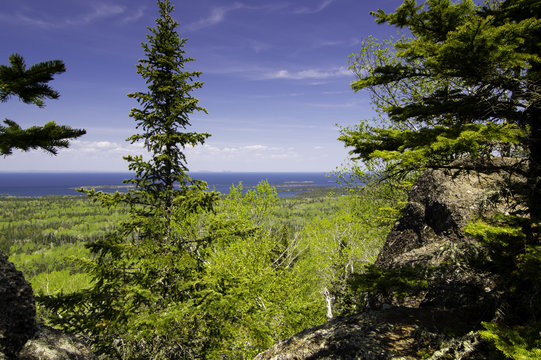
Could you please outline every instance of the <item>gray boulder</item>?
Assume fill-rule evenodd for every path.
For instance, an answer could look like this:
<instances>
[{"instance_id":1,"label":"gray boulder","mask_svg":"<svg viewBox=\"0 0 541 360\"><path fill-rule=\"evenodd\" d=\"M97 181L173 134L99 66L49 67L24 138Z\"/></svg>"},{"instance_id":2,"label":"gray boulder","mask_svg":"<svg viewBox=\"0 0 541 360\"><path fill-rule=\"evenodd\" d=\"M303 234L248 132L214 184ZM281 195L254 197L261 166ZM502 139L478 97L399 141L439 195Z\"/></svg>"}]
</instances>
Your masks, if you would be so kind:
<instances>
[{"instance_id":1,"label":"gray boulder","mask_svg":"<svg viewBox=\"0 0 541 360\"><path fill-rule=\"evenodd\" d=\"M39 325L38 330L33 338L27 341L18 355L18 360L87 360L94 359L93 355L87 347L75 338L47 326Z\"/></svg>"}]
</instances>

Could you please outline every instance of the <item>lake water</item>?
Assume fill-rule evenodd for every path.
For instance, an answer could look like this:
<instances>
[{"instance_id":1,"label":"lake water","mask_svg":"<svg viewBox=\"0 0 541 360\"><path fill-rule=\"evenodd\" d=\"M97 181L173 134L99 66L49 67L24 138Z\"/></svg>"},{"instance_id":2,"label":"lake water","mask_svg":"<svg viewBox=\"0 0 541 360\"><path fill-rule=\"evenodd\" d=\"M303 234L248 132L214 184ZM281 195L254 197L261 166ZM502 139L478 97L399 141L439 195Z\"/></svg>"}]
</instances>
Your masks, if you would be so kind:
<instances>
[{"instance_id":1,"label":"lake water","mask_svg":"<svg viewBox=\"0 0 541 360\"><path fill-rule=\"evenodd\" d=\"M132 177L130 173L46 173L30 172L22 173L0 172L0 196L28 196L32 197L54 195L82 195L74 189L81 187L99 187L99 190L112 192L118 190L122 191L126 189L114 187L123 185L122 180ZM271 185L276 186L280 197L294 196L298 191L282 191L286 190L293 190L303 187L337 186L335 178L324 173L308 173L304 172L294 173L285 173L227 172L219 173L206 172L189 174L195 179L206 181L210 188L226 194L231 186L242 182L245 189L251 188L266 179Z\"/></svg>"}]
</instances>

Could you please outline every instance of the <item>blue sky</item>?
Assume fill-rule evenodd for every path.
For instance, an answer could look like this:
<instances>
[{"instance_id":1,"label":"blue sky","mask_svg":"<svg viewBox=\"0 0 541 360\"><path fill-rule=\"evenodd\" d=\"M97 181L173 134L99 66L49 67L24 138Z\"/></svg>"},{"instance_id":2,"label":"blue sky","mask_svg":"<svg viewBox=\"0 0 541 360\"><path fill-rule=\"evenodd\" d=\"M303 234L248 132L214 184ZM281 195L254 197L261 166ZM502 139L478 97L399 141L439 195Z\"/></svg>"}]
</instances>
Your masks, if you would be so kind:
<instances>
[{"instance_id":1,"label":"blue sky","mask_svg":"<svg viewBox=\"0 0 541 360\"><path fill-rule=\"evenodd\" d=\"M361 40L369 34L384 39L396 33L396 29L375 23L369 12L381 8L390 12L401 4L400 0L365 1L361 0L242 0L238 1L198 0L171 0L175 7L174 18L180 23L179 34L189 39L185 49L196 61L191 64L194 70L202 71L203 88L194 93L209 113L192 116L192 130L212 133L205 145L186 150L190 171L332 171L347 158L347 150L338 140L338 125L347 126L372 116L368 96L350 90L350 83L354 78L348 68L348 56L359 51ZM10 53L22 54L28 65L47 60L58 59L65 61L67 71L50 83L61 95L60 99L47 101L45 109L27 105L14 98L0 105L0 117L13 120L25 127L53 120L58 123L86 129L88 134L73 142L70 149L60 151L58 156L51 156L41 151L19 152L0 160L0 171L127 171L123 155L141 153L141 149L128 144L125 139L135 132L133 120L127 115L136 102L125 95L130 92L145 90L144 84L135 70L136 61L144 55L140 46L158 14L156 3L151 0L4 0L0 10L1 64L7 64Z\"/></svg>"}]
</instances>

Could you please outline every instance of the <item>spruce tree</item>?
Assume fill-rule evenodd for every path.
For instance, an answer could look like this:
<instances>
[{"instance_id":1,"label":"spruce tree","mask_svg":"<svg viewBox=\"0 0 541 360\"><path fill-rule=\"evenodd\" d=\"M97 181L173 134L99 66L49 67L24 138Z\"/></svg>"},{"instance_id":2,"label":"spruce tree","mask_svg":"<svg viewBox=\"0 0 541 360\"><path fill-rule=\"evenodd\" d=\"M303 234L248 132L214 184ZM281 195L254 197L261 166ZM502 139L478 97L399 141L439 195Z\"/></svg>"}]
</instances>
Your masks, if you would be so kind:
<instances>
[{"instance_id":1,"label":"spruce tree","mask_svg":"<svg viewBox=\"0 0 541 360\"><path fill-rule=\"evenodd\" d=\"M539 52L537 39L541 28L538 3L534 1L508 1L494 4L490 7L479 8L470 0L454 3L448 0L430 0L419 6L415 0L407 0L393 13L387 14L380 10L375 13L376 21L408 29L414 38L397 40L395 48L398 61L377 65L368 73L359 74L359 79L352 83L352 88L357 91L367 88L396 86L405 82L414 83L426 79L432 80L433 88L429 91L410 97L400 104L391 104L384 108L390 122L397 125L414 124L408 128L372 127L346 130L340 139L353 148L351 155L362 160L378 158L391 162L397 174L428 167L447 167L455 160L465 157L486 160L495 154L522 157L529 160L529 175L533 193L539 194L538 173L540 137L538 133L539 89ZM539 220L538 205L530 203L530 212Z\"/></svg>"},{"instance_id":2,"label":"spruce tree","mask_svg":"<svg viewBox=\"0 0 541 360\"><path fill-rule=\"evenodd\" d=\"M476 6L473 1L427 0L423 5L414 0L406 0L394 13L386 13L381 10L374 13L377 22L407 29L412 38L402 38L393 44L395 59L366 68L357 68L358 79L351 84L354 90L370 89L382 92L390 88L399 88L405 84L416 86L429 80L431 87L420 91L407 91L399 103L388 104L381 109L389 123L381 125L366 123L362 126L344 130L340 139L351 148L351 156L362 161L379 160L386 164L384 176L400 177L429 168L454 168L484 171L506 171L519 174L527 179L527 186L512 184L501 191L515 194L525 207L512 216L500 216L495 219L483 219L467 227L468 233L478 239L490 249L494 272L508 281L506 301L511 306L503 320L506 325L488 324L485 337L491 339L508 357L541 354L541 344L531 334L538 334L541 327L535 320L540 316L541 241L539 230L541 223L541 96L541 50L539 40L541 33L541 2L533 0L508 0L487 2L486 6ZM522 333L501 330L515 325L522 326Z\"/></svg>"},{"instance_id":3,"label":"spruce tree","mask_svg":"<svg viewBox=\"0 0 541 360\"><path fill-rule=\"evenodd\" d=\"M135 177L124 181L134 187L128 193L109 194L92 190L84 190L90 197L106 206L129 206L129 218L103 239L88 245L95 257L86 267L96 280L92 288L77 294L39 299L48 307L61 316L51 321L88 339L96 352L112 358L133 359L193 358L205 345L205 324L203 319L192 316L192 309L197 303L200 277L204 259L203 255L209 239L196 231L192 223L199 212L211 211L217 195L207 191L206 183L190 179L184 149L202 143L210 134L185 131L190 125L190 116L197 111L206 112L191 93L203 85L197 79L201 73L185 70L186 64L194 60L185 55L184 45L188 39L180 39L176 29L179 24L171 18L173 7L169 0L158 0L160 15L142 47L146 56L137 63L137 71L147 84L147 91L127 94L139 103L140 107L132 109L130 114L140 132L126 139L132 143L141 142L148 154L125 157Z\"/></svg>"},{"instance_id":4,"label":"spruce tree","mask_svg":"<svg viewBox=\"0 0 541 360\"><path fill-rule=\"evenodd\" d=\"M5 102L12 96L16 96L25 103L43 107L45 98L54 99L59 98L59 93L50 87L47 83L52 80L54 75L65 72L65 64L59 60L47 61L36 64L27 69L23 57L17 54L12 54L9 58L10 66L0 65L0 101ZM16 122L6 119L4 125L0 125L0 155L12 155L13 148L25 151L40 148L52 154L57 154L58 148L67 148L70 140L84 135L86 131L82 129L73 129L67 126L60 126L52 121L42 126L33 126L23 130Z\"/></svg>"}]
</instances>

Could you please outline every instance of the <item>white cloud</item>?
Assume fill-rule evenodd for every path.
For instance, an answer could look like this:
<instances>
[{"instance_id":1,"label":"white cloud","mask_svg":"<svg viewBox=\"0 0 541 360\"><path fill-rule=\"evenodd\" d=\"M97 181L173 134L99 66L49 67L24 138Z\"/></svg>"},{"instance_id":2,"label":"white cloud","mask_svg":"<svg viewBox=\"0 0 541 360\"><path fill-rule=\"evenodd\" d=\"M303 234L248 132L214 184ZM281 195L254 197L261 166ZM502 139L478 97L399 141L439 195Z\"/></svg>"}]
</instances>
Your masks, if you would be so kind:
<instances>
[{"instance_id":1,"label":"white cloud","mask_svg":"<svg viewBox=\"0 0 541 360\"><path fill-rule=\"evenodd\" d=\"M117 147L116 146L116 144L108 141L99 141L101 142L96 142L95 145L96 148L109 148L113 146Z\"/></svg>"},{"instance_id":2,"label":"white cloud","mask_svg":"<svg viewBox=\"0 0 541 360\"><path fill-rule=\"evenodd\" d=\"M186 28L187 31L193 31L197 30L218 24L224 21L228 13L232 11L240 9L246 7L240 3L234 3L233 5L213 8L209 16L201 19L193 23L187 25Z\"/></svg>"},{"instance_id":3,"label":"white cloud","mask_svg":"<svg viewBox=\"0 0 541 360\"><path fill-rule=\"evenodd\" d=\"M24 24L35 27L46 28L60 28L85 25L104 19L115 17L123 17L119 22L125 23L137 20L143 16L145 12L145 7L128 8L124 6L114 5L103 3L96 3L88 2L90 5L86 12L72 15L68 18L50 20L43 16L32 15L28 14L29 9L24 9L14 14L0 14L0 20L6 22L15 23L19 25Z\"/></svg>"},{"instance_id":4,"label":"white cloud","mask_svg":"<svg viewBox=\"0 0 541 360\"><path fill-rule=\"evenodd\" d=\"M205 158L211 158L215 161L224 160L237 159L240 161L244 159L265 159L288 158L297 158L299 155L294 147L287 148L271 146L260 144L247 145L229 146L222 147L208 144L204 144L203 146L192 147L186 149L186 154L188 158L189 162Z\"/></svg>"},{"instance_id":5,"label":"white cloud","mask_svg":"<svg viewBox=\"0 0 541 360\"><path fill-rule=\"evenodd\" d=\"M262 145L251 145L243 147L243 149L248 150L255 150L253 151L261 150L265 150L269 149L269 147Z\"/></svg>"},{"instance_id":6,"label":"white cloud","mask_svg":"<svg viewBox=\"0 0 541 360\"><path fill-rule=\"evenodd\" d=\"M70 147L62 151L74 153L80 152L83 153L101 155L105 157L114 156L121 157L130 154L137 154L144 151L143 144L138 143L134 144L105 141L92 141L74 140L70 142Z\"/></svg>"},{"instance_id":7,"label":"white cloud","mask_svg":"<svg viewBox=\"0 0 541 360\"><path fill-rule=\"evenodd\" d=\"M66 25L81 25L88 24L101 19L115 16L121 14L125 13L125 8L117 5L101 4L93 4L93 8L92 11L79 17L75 17L66 21Z\"/></svg>"},{"instance_id":8,"label":"white cloud","mask_svg":"<svg viewBox=\"0 0 541 360\"><path fill-rule=\"evenodd\" d=\"M312 46L312 48L316 49L328 47L345 47L349 48L354 47L360 47L360 45L362 41L362 39L358 38L349 38L351 39L341 40L329 40L315 39L315 43Z\"/></svg>"},{"instance_id":9,"label":"white cloud","mask_svg":"<svg viewBox=\"0 0 541 360\"><path fill-rule=\"evenodd\" d=\"M136 21L143 17L146 11L146 7L140 7L136 9L130 14L126 14L126 17L121 21L125 23Z\"/></svg>"},{"instance_id":10,"label":"white cloud","mask_svg":"<svg viewBox=\"0 0 541 360\"><path fill-rule=\"evenodd\" d=\"M258 5L254 6L245 4L240 2L235 2L233 5L217 7L211 9L210 14L206 17L202 18L195 22L186 25L185 29L188 31L194 31L216 25L226 20L227 15L231 12L240 9L253 10L276 11L287 7L287 4L274 4ZM256 52L269 48L264 43L262 49L260 44L256 44L254 48ZM328 1L335 1L333 0L325 0Z\"/></svg>"},{"instance_id":11,"label":"white cloud","mask_svg":"<svg viewBox=\"0 0 541 360\"><path fill-rule=\"evenodd\" d=\"M186 155L190 157L210 157L214 158L227 157L240 157L249 155L253 156L255 155L265 158L271 158L295 152L295 148L288 148L276 147L260 144L243 145L233 146L218 146L206 144L193 147L189 146L185 148ZM121 143L106 141L90 141L74 140L68 149L62 151L72 153L85 153L100 154L104 156L124 156L130 154L139 154L145 151L142 143L128 144L130 143Z\"/></svg>"},{"instance_id":12,"label":"white cloud","mask_svg":"<svg viewBox=\"0 0 541 360\"><path fill-rule=\"evenodd\" d=\"M354 100L356 101L352 101L344 103L322 103L324 102L318 103L307 103L306 105L314 107L325 108L341 108L339 109L349 108L364 107L366 103L365 101L361 100Z\"/></svg>"},{"instance_id":13,"label":"white cloud","mask_svg":"<svg viewBox=\"0 0 541 360\"><path fill-rule=\"evenodd\" d=\"M335 1L333 0L325 0L317 7L312 9L305 7L299 9L294 11L294 13L299 14L312 14L317 13L324 10L327 7Z\"/></svg>"},{"instance_id":14,"label":"white cloud","mask_svg":"<svg viewBox=\"0 0 541 360\"><path fill-rule=\"evenodd\" d=\"M265 75L265 79L290 79L294 80L315 79L325 79L344 76L352 76L352 73L345 67L341 67L331 70L321 70L313 69L303 70L295 72L291 72L287 70L280 70L275 72L269 73Z\"/></svg>"},{"instance_id":15,"label":"white cloud","mask_svg":"<svg viewBox=\"0 0 541 360\"><path fill-rule=\"evenodd\" d=\"M31 17L23 15L24 14L18 14L14 16L12 16L4 14L0 14L0 20L4 22L16 23L21 24L26 24L31 26L42 27L59 27L56 25L43 20L31 18Z\"/></svg>"},{"instance_id":16,"label":"white cloud","mask_svg":"<svg viewBox=\"0 0 541 360\"><path fill-rule=\"evenodd\" d=\"M342 90L340 91L323 91L322 94L327 95L339 95L346 94L350 94L353 92L350 90Z\"/></svg>"}]
</instances>

